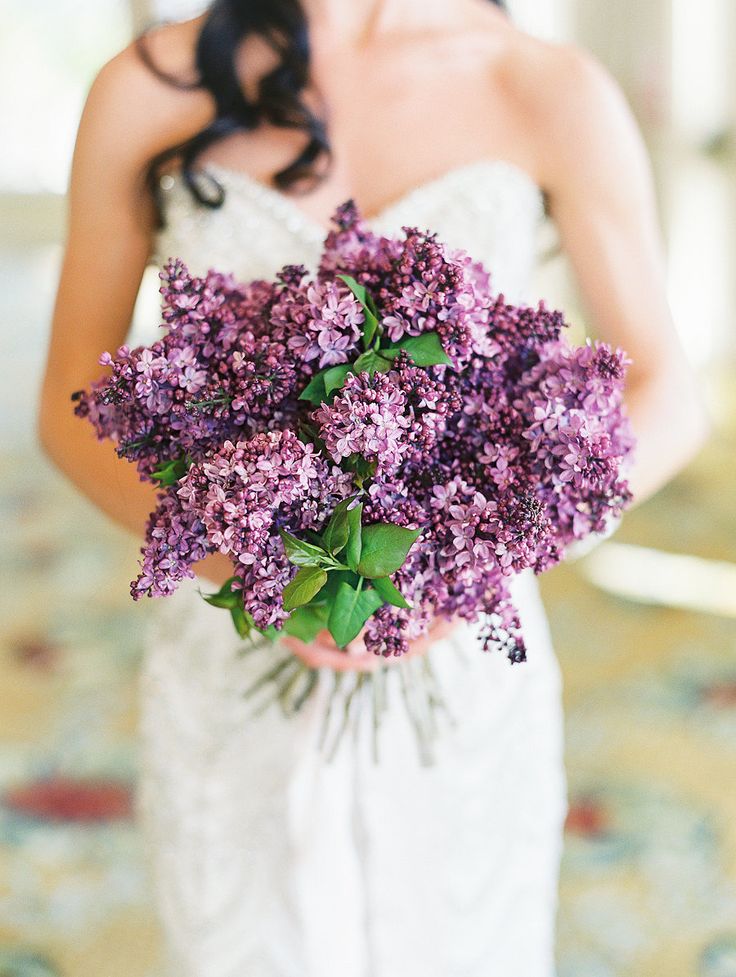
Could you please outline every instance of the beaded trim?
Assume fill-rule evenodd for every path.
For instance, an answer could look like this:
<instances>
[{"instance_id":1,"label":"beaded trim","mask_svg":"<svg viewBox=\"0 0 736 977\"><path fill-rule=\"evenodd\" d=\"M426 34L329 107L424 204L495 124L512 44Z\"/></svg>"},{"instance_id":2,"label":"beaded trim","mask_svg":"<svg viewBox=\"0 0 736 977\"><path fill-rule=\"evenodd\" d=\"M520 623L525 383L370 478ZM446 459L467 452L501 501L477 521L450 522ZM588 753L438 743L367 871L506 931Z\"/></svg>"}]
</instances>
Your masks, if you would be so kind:
<instances>
[{"instance_id":1,"label":"beaded trim","mask_svg":"<svg viewBox=\"0 0 736 977\"><path fill-rule=\"evenodd\" d=\"M303 212L288 196L241 171L216 163L208 163L206 168L226 189L237 189L282 222L291 233L299 234L310 243L321 243L329 229ZM505 172L519 183L527 186L536 202L536 216L540 217L544 211L543 190L523 168L507 160L487 158L478 160L452 168L401 195L383 207L375 214L364 219L368 226L390 224L390 218L396 211L407 207L412 209L427 196L436 192L438 186L470 183L477 174L489 168L498 169ZM163 191L171 191L180 180L179 174L167 174L161 177L160 185Z\"/></svg>"}]
</instances>

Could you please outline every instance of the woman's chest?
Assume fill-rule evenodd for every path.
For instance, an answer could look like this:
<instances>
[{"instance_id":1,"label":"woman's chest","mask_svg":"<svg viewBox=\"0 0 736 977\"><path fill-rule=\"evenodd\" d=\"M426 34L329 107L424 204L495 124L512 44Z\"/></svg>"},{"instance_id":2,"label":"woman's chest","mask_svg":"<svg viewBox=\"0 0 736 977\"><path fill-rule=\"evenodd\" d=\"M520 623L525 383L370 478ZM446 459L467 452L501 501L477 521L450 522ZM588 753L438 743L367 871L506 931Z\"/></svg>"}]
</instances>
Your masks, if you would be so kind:
<instances>
[{"instance_id":1,"label":"woman's chest","mask_svg":"<svg viewBox=\"0 0 736 977\"><path fill-rule=\"evenodd\" d=\"M527 173L504 159L481 158L465 165L456 166L406 192L366 220L370 229L379 234L398 235L406 224L435 232L452 247L462 249L491 269L494 287L512 299L524 299L536 256L538 226L544 211L541 191ZM165 226L156 239L155 258L157 265L172 257L182 258L197 275L211 268L234 274L240 280L272 277L283 265L299 263L316 269L327 228L304 212L297 198L288 197L241 172L210 163L208 171L224 190L224 204L215 210L198 206L179 176L169 176L162 183Z\"/></svg>"},{"instance_id":2,"label":"woman's chest","mask_svg":"<svg viewBox=\"0 0 736 977\"><path fill-rule=\"evenodd\" d=\"M312 52L313 86L298 96L319 123L325 123L330 156L317 161L314 167L323 177L305 193L297 193L299 207L315 222L325 227L336 207L346 199L354 199L364 214L372 217L416 187L478 158L508 159L529 173L534 173L534 155L520 119L518 107L497 67L502 55L486 41L461 32L453 39L380 44L376 50L344 52L339 46L327 52ZM245 171L262 184L270 184L273 175L293 162L304 147L305 132L264 123L251 132L235 132L207 147L196 162L203 167L212 164L234 172Z\"/></svg>"}]
</instances>

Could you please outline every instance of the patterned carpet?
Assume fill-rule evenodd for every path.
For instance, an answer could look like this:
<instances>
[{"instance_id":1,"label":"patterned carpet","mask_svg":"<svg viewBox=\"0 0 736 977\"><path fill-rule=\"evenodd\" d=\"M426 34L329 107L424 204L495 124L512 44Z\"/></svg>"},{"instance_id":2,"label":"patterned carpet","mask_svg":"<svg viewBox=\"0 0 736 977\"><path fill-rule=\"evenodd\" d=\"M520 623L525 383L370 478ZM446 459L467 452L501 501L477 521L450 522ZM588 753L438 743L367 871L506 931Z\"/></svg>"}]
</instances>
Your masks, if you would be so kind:
<instances>
[{"instance_id":1,"label":"patterned carpet","mask_svg":"<svg viewBox=\"0 0 736 977\"><path fill-rule=\"evenodd\" d=\"M12 977L156 977L157 934L131 806L136 770L136 680L143 606L131 606L126 593L138 549L66 486L32 446L32 411L57 252L53 250L2 259L13 283L6 336L13 383L3 391L2 432L9 447L0 460L0 490L5 542L1 552L3 637L0 652L0 976ZM559 919L559 977L736 977L736 621L730 617L627 600L593 586L587 578L589 558L551 572L543 587L564 672L570 800ZM630 514L615 542L734 563L734 438L720 435L686 473L656 499Z\"/></svg>"}]
</instances>

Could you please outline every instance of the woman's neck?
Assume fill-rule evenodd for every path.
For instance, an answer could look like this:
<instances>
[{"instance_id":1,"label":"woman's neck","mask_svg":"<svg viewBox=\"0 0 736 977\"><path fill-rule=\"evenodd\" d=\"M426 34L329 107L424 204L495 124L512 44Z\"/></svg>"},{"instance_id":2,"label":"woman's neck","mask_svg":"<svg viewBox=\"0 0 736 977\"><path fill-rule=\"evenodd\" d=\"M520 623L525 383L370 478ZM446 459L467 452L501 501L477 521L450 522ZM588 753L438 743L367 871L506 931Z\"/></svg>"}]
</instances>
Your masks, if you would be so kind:
<instances>
[{"instance_id":1,"label":"woman's neck","mask_svg":"<svg viewBox=\"0 0 736 977\"><path fill-rule=\"evenodd\" d=\"M363 43L383 34L447 27L458 19L457 0L300 0L313 30L326 33L333 39L342 42Z\"/></svg>"}]
</instances>

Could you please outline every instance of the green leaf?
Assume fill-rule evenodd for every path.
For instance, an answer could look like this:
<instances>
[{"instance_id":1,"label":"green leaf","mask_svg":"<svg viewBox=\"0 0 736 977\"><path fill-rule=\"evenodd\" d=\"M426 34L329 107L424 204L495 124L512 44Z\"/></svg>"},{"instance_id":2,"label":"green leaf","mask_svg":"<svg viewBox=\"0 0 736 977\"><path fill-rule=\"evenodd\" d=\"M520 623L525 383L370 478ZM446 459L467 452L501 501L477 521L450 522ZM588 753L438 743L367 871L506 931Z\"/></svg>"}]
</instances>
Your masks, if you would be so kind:
<instances>
[{"instance_id":1,"label":"green leaf","mask_svg":"<svg viewBox=\"0 0 736 977\"><path fill-rule=\"evenodd\" d=\"M283 630L288 634L298 638L307 643L314 641L320 631L326 627L327 619L327 607L308 604L294 610L291 615L284 623Z\"/></svg>"},{"instance_id":2,"label":"green leaf","mask_svg":"<svg viewBox=\"0 0 736 977\"><path fill-rule=\"evenodd\" d=\"M363 336L364 348L368 348L373 340L379 328L379 324L375 302L365 286L360 284L351 276L342 274L337 276L345 283L361 304L364 313Z\"/></svg>"},{"instance_id":3,"label":"green leaf","mask_svg":"<svg viewBox=\"0 0 736 977\"><path fill-rule=\"evenodd\" d=\"M238 634L241 638L248 638L254 627L251 616L245 610L241 605L231 608L230 612L235 627Z\"/></svg>"},{"instance_id":4,"label":"green leaf","mask_svg":"<svg viewBox=\"0 0 736 977\"><path fill-rule=\"evenodd\" d=\"M391 581L389 577L375 578L371 581L372 585L385 602L400 608L409 608L412 606L404 597L395 585Z\"/></svg>"},{"instance_id":5,"label":"green leaf","mask_svg":"<svg viewBox=\"0 0 736 977\"><path fill-rule=\"evenodd\" d=\"M362 551L357 571L363 576L371 579L389 576L402 566L411 547L421 532L421 529L412 530L386 523L380 523L362 528Z\"/></svg>"},{"instance_id":6,"label":"green leaf","mask_svg":"<svg viewBox=\"0 0 736 977\"><path fill-rule=\"evenodd\" d=\"M362 521L363 504L361 502L351 509L348 509L347 514L349 533L346 545L344 557L348 565L353 571L357 571L358 564L360 560L362 547Z\"/></svg>"},{"instance_id":7,"label":"green leaf","mask_svg":"<svg viewBox=\"0 0 736 977\"><path fill-rule=\"evenodd\" d=\"M341 388L348 374L352 372L354 366L350 363L345 363L330 368L324 371L323 379L326 396L329 396L332 392Z\"/></svg>"},{"instance_id":8,"label":"green leaf","mask_svg":"<svg viewBox=\"0 0 736 977\"><path fill-rule=\"evenodd\" d=\"M320 547L299 539L282 529L279 531L287 557L292 564L302 567L309 566L318 566L323 563L327 555L324 550Z\"/></svg>"},{"instance_id":9,"label":"green leaf","mask_svg":"<svg viewBox=\"0 0 736 977\"><path fill-rule=\"evenodd\" d=\"M187 473L189 466L189 461L183 457L162 464L152 472L151 477L163 486L171 486L177 483Z\"/></svg>"},{"instance_id":10,"label":"green leaf","mask_svg":"<svg viewBox=\"0 0 736 977\"><path fill-rule=\"evenodd\" d=\"M203 599L212 606L220 608L232 609L242 605L242 591L232 591L232 585L239 578L231 577L222 586L219 591L213 594L202 594Z\"/></svg>"},{"instance_id":11,"label":"green leaf","mask_svg":"<svg viewBox=\"0 0 736 977\"><path fill-rule=\"evenodd\" d=\"M364 372L368 372L371 377L377 372L386 372L392 368L392 356L383 356L384 352L390 354L389 350L377 352L372 349L360 355L353 365L353 369L355 373Z\"/></svg>"},{"instance_id":12,"label":"green leaf","mask_svg":"<svg viewBox=\"0 0 736 977\"><path fill-rule=\"evenodd\" d=\"M256 627L252 617L244 608L242 591L232 589L233 585L240 578L232 577L225 582L216 594L203 594L203 599L212 606L229 610L235 628L239 636L244 639L250 637L254 630L263 633Z\"/></svg>"},{"instance_id":13,"label":"green leaf","mask_svg":"<svg viewBox=\"0 0 736 977\"><path fill-rule=\"evenodd\" d=\"M342 571L336 570L331 570L328 575L328 580L316 596L310 603L313 605L319 604L329 608L334 600L341 583L346 582L353 587L357 587L360 578L357 574L349 570Z\"/></svg>"},{"instance_id":14,"label":"green leaf","mask_svg":"<svg viewBox=\"0 0 736 977\"><path fill-rule=\"evenodd\" d=\"M325 385L325 372L321 371L315 374L299 396L298 400L306 400L317 405L321 403L325 400L327 395Z\"/></svg>"},{"instance_id":15,"label":"green leaf","mask_svg":"<svg viewBox=\"0 0 736 977\"><path fill-rule=\"evenodd\" d=\"M366 621L383 603L382 599L374 589L356 589L343 581L339 587L328 617L328 628L338 647L343 648L358 635Z\"/></svg>"},{"instance_id":16,"label":"green leaf","mask_svg":"<svg viewBox=\"0 0 736 977\"><path fill-rule=\"evenodd\" d=\"M285 587L282 595L284 610L289 611L308 603L319 591L327 580L327 571L314 566L303 566L299 570L293 580Z\"/></svg>"},{"instance_id":17,"label":"green leaf","mask_svg":"<svg viewBox=\"0 0 736 977\"><path fill-rule=\"evenodd\" d=\"M364 315L365 317L363 327L363 344L366 349L370 346L379 328L379 322L377 318L372 312L365 310Z\"/></svg>"},{"instance_id":18,"label":"green leaf","mask_svg":"<svg viewBox=\"0 0 736 977\"><path fill-rule=\"evenodd\" d=\"M367 288L363 285L357 282L355 278L346 274L339 274L337 277L345 283L353 294L363 306L367 305L368 295Z\"/></svg>"},{"instance_id":19,"label":"green leaf","mask_svg":"<svg viewBox=\"0 0 736 977\"><path fill-rule=\"evenodd\" d=\"M443 348L439 335L435 332L428 332L420 335L402 339L398 344L398 348L403 349L409 354L416 365L422 367L426 367L441 364L451 364L451 360Z\"/></svg>"},{"instance_id":20,"label":"green leaf","mask_svg":"<svg viewBox=\"0 0 736 977\"><path fill-rule=\"evenodd\" d=\"M322 537L322 542L326 550L333 555L338 554L345 546L348 540L350 529L348 519L348 512L347 508L351 500L346 498L335 509Z\"/></svg>"},{"instance_id":21,"label":"green leaf","mask_svg":"<svg viewBox=\"0 0 736 977\"><path fill-rule=\"evenodd\" d=\"M376 461L368 461L359 454L353 453L344 460L343 467L356 475L356 481L362 488L362 483L369 478L374 477L377 467Z\"/></svg>"}]
</instances>

